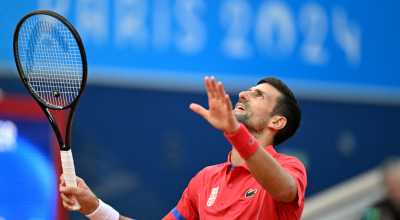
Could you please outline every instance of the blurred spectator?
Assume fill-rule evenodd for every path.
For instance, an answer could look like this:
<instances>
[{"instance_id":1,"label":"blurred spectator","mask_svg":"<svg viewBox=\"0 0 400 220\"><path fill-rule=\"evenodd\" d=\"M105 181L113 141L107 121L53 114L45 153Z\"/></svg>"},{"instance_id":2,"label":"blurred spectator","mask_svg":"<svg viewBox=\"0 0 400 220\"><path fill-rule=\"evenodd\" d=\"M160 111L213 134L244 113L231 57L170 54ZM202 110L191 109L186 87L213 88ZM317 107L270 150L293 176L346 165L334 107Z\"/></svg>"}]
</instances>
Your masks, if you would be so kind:
<instances>
[{"instance_id":1,"label":"blurred spectator","mask_svg":"<svg viewBox=\"0 0 400 220\"><path fill-rule=\"evenodd\" d=\"M361 213L360 218L362 220L400 220L400 159L392 160L387 163L384 167L384 176L383 183L385 184L387 191L387 197L382 201L376 204L371 208Z\"/></svg>"}]
</instances>

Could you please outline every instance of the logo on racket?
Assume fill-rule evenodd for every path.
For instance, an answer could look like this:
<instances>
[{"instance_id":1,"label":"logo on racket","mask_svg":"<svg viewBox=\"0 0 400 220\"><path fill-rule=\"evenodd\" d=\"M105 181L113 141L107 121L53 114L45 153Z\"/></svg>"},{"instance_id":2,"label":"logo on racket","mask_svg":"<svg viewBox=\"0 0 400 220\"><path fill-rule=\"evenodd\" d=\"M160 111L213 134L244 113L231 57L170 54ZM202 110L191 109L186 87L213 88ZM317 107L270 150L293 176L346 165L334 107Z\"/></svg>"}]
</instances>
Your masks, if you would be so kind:
<instances>
[{"instance_id":1,"label":"logo on racket","mask_svg":"<svg viewBox=\"0 0 400 220\"><path fill-rule=\"evenodd\" d=\"M212 192L207 202L207 206L209 206L213 205L214 201L215 202L218 192L219 187L215 187L217 188L214 188L213 187Z\"/></svg>"}]
</instances>

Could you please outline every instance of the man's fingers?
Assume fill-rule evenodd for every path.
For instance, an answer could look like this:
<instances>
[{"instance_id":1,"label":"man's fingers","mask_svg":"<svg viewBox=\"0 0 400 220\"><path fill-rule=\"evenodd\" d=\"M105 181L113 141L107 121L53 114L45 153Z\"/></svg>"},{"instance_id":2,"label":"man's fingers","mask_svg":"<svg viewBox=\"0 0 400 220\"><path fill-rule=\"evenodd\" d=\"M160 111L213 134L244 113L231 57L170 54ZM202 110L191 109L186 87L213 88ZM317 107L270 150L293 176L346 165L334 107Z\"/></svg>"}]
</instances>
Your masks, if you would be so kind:
<instances>
[{"instance_id":1,"label":"man's fingers","mask_svg":"<svg viewBox=\"0 0 400 220\"><path fill-rule=\"evenodd\" d=\"M72 210L72 207L75 203L75 201L67 196L66 194L62 193L61 192L62 203L63 201L63 206L67 209Z\"/></svg>"},{"instance_id":2,"label":"man's fingers","mask_svg":"<svg viewBox=\"0 0 400 220\"><path fill-rule=\"evenodd\" d=\"M63 205L66 209L71 210L72 210L72 206L67 203L63 201Z\"/></svg>"},{"instance_id":3,"label":"man's fingers","mask_svg":"<svg viewBox=\"0 0 400 220\"><path fill-rule=\"evenodd\" d=\"M208 99L210 100L214 98L224 102L225 92L223 88L222 83L220 82L217 83L214 76L213 76L209 78L207 77L205 77L205 83L207 91Z\"/></svg>"},{"instance_id":4,"label":"man's fingers","mask_svg":"<svg viewBox=\"0 0 400 220\"><path fill-rule=\"evenodd\" d=\"M76 195L77 193L77 191L79 191L77 187L68 186L64 186L66 187L62 187L64 188L64 192L62 193L67 194L71 194Z\"/></svg>"},{"instance_id":5,"label":"man's fingers","mask_svg":"<svg viewBox=\"0 0 400 220\"><path fill-rule=\"evenodd\" d=\"M60 193L61 191L61 189L66 186L64 185L66 184L60 183L59 188Z\"/></svg>"},{"instance_id":6,"label":"man's fingers","mask_svg":"<svg viewBox=\"0 0 400 220\"><path fill-rule=\"evenodd\" d=\"M191 104L190 105L190 109L194 111L196 113L204 117L206 117L207 111L206 109L205 109L201 106L197 104L193 103Z\"/></svg>"},{"instance_id":7,"label":"man's fingers","mask_svg":"<svg viewBox=\"0 0 400 220\"><path fill-rule=\"evenodd\" d=\"M60 192L65 194L80 195L81 193L81 189L77 188L79 187L69 186L63 186L60 188Z\"/></svg>"},{"instance_id":8,"label":"man's fingers","mask_svg":"<svg viewBox=\"0 0 400 220\"><path fill-rule=\"evenodd\" d=\"M218 92L221 100L224 104L228 104L223 102L225 102L225 95L226 95L225 91L221 82L218 82L217 87L218 85Z\"/></svg>"},{"instance_id":9,"label":"man's fingers","mask_svg":"<svg viewBox=\"0 0 400 220\"><path fill-rule=\"evenodd\" d=\"M226 110L228 111L232 111L232 104L228 94L225 95Z\"/></svg>"},{"instance_id":10,"label":"man's fingers","mask_svg":"<svg viewBox=\"0 0 400 220\"><path fill-rule=\"evenodd\" d=\"M73 199L70 198L70 197L63 193L60 194L63 201L64 202L68 204L73 205L75 203Z\"/></svg>"},{"instance_id":11,"label":"man's fingers","mask_svg":"<svg viewBox=\"0 0 400 220\"><path fill-rule=\"evenodd\" d=\"M209 100L213 98L214 98L214 93L213 95L212 89L209 78L207 77L205 77L205 82L208 98Z\"/></svg>"},{"instance_id":12,"label":"man's fingers","mask_svg":"<svg viewBox=\"0 0 400 220\"><path fill-rule=\"evenodd\" d=\"M221 97L220 96L218 91L217 84L215 79L216 78L212 76L210 80L210 82L214 98L218 99L219 101Z\"/></svg>"}]
</instances>

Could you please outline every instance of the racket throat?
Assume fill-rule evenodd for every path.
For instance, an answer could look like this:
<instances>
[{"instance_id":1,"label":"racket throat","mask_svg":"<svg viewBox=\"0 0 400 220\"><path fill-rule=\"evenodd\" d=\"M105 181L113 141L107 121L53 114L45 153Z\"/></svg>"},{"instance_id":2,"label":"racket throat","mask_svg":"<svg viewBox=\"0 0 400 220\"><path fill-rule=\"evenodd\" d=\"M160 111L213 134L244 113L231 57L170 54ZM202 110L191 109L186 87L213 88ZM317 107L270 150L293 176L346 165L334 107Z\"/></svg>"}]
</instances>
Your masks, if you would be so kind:
<instances>
[{"instance_id":1,"label":"racket throat","mask_svg":"<svg viewBox=\"0 0 400 220\"><path fill-rule=\"evenodd\" d=\"M74 115L77 105L77 103L75 103L71 108L67 123L65 138L65 148L60 150L70 150L71 148L71 135L72 123Z\"/></svg>"},{"instance_id":2,"label":"racket throat","mask_svg":"<svg viewBox=\"0 0 400 220\"><path fill-rule=\"evenodd\" d=\"M65 145L60 131L55 120L51 114L48 108L43 107L41 106L42 109L49 121L52 127L55 134L60 147L60 150L65 151L69 150L68 146Z\"/></svg>"}]
</instances>

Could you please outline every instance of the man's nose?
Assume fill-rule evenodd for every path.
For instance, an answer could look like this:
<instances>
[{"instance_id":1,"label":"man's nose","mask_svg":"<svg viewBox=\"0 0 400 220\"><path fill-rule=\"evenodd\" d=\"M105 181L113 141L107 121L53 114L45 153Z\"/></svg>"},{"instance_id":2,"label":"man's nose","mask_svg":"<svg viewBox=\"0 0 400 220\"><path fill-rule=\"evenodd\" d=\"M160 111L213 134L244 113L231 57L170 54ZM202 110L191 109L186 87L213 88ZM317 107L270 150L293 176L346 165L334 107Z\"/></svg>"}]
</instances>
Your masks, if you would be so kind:
<instances>
[{"instance_id":1,"label":"man's nose","mask_svg":"<svg viewBox=\"0 0 400 220\"><path fill-rule=\"evenodd\" d=\"M239 100L244 100L248 102L249 100L248 92L250 91L241 91L243 92L239 93Z\"/></svg>"}]
</instances>

